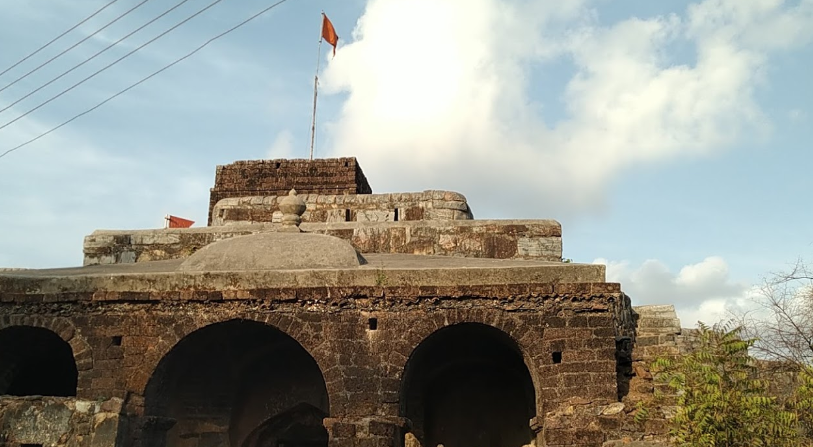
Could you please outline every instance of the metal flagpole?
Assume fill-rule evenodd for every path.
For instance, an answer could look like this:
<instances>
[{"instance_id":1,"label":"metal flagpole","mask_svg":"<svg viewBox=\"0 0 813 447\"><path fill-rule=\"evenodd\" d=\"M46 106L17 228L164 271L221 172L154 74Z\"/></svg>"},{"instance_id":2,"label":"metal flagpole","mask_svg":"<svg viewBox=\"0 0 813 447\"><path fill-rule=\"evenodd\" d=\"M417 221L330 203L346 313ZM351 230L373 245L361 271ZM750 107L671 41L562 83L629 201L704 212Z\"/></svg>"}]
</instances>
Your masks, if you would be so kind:
<instances>
[{"instance_id":1,"label":"metal flagpole","mask_svg":"<svg viewBox=\"0 0 813 447\"><path fill-rule=\"evenodd\" d=\"M312 113L311 138L310 151L310 160L313 160L315 136L315 129L317 100L318 80L318 76L321 57L321 45L323 40L322 33L322 28L325 18L324 12L322 10L322 24L320 27L320 37L318 45L318 52L316 68L316 72L314 80L313 112Z\"/></svg>"}]
</instances>

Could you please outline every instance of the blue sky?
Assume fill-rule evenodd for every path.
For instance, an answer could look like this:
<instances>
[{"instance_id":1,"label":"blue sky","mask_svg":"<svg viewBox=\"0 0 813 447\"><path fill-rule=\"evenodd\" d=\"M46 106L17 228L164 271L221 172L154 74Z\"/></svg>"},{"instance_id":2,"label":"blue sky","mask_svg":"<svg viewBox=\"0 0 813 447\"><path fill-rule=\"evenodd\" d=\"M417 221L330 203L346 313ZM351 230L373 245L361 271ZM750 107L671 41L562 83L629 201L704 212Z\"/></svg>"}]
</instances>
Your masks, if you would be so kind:
<instances>
[{"instance_id":1,"label":"blue sky","mask_svg":"<svg viewBox=\"0 0 813 447\"><path fill-rule=\"evenodd\" d=\"M81 264L82 237L95 229L159 228L168 212L204 223L215 166L242 159L307 157L312 91L321 9L330 16L341 39L335 60L322 48L317 156L358 156L375 192L449 189L466 194L477 218L555 218L563 223L565 256L579 262L607 262L609 279L620 282L637 304L674 302L685 323L716 318L747 301L761 277L811 254L813 239L807 195L811 188L813 125L813 0L593 1L546 2L539 0L290 0L161 74L41 140L0 159L0 267L43 267ZM206 12L32 114L0 130L0 153L49 129L177 59L215 35L273 3L265 0L223 0ZM0 71L6 68L110 0L45 0L37 2L7 2L0 17ZM1 109L178 3L151 0L86 42L0 93ZM0 127L212 2L189 0L173 12L0 115ZM140 2L119 0L96 17L0 78L0 89Z\"/></svg>"}]
</instances>

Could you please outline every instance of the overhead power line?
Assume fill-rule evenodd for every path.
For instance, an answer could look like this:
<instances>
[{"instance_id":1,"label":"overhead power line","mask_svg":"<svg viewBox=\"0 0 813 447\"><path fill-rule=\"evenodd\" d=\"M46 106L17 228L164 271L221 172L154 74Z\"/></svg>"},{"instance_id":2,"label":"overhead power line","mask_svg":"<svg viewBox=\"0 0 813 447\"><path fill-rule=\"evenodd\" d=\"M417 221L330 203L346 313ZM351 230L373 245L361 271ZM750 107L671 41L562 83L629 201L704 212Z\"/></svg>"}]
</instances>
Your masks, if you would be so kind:
<instances>
[{"instance_id":1,"label":"overhead power line","mask_svg":"<svg viewBox=\"0 0 813 447\"><path fill-rule=\"evenodd\" d=\"M150 0L144 0L106 24L101 28L69 47L23 75L13 81L9 84L1 88L0 89L0 93L37 71L69 51L83 43L99 33L144 4Z\"/></svg>"},{"instance_id":2,"label":"overhead power line","mask_svg":"<svg viewBox=\"0 0 813 447\"><path fill-rule=\"evenodd\" d=\"M51 40L9 67L0 72L0 77L6 73L40 52L41 51L83 24L100 13L104 10L118 1L119 0L112 0L81 21L62 33L55 37Z\"/></svg>"},{"instance_id":3,"label":"overhead power line","mask_svg":"<svg viewBox=\"0 0 813 447\"><path fill-rule=\"evenodd\" d=\"M150 44L186 23L204 12L224 0L215 0L185 19L160 34L152 39L137 47L119 58L57 94L27 111L10 121L0 126L1 130L16 122L69 92L80 85L89 80L121 61Z\"/></svg>"},{"instance_id":4,"label":"overhead power line","mask_svg":"<svg viewBox=\"0 0 813 447\"><path fill-rule=\"evenodd\" d=\"M98 56L131 36L141 30L170 13L190 0L182 0L174 6L159 15L121 38L86 59L42 85L27 94L1 109L0 108L0 113L4 112L34 94L70 73Z\"/></svg>"},{"instance_id":5,"label":"overhead power line","mask_svg":"<svg viewBox=\"0 0 813 447\"><path fill-rule=\"evenodd\" d=\"M204 42L204 43L185 55L149 75L133 84L109 97L90 108L78 114L56 126L44 132L29 140L3 152L0 156L1 159L10 153L28 145L76 120L81 117L90 113L119 96L138 86L157 75L188 58L195 54L213 42L230 33L285 2L289 0L280 0L275 3L263 9L234 26Z\"/></svg>"}]
</instances>

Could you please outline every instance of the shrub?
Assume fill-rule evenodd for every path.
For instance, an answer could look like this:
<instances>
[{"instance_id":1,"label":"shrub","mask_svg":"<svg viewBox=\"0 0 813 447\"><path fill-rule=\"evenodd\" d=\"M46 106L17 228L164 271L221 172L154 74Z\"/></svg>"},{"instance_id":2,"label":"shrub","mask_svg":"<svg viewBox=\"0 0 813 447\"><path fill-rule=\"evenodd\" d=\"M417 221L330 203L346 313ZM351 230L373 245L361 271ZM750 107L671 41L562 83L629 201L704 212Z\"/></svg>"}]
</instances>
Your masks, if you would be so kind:
<instances>
[{"instance_id":1,"label":"shrub","mask_svg":"<svg viewBox=\"0 0 813 447\"><path fill-rule=\"evenodd\" d=\"M755 361L748 352L757 340L741 338L742 328L725 325L710 327L700 323L697 344L691 353L673 358L660 358L652 365L657 378L675 391L679 409L672 421L673 425L671 433L679 446L708 447L761 446L783 447L811 445L803 435L804 426L809 425L813 406L813 372L808 368L801 376L801 385L791 398L782 400L767 393L767 383L760 378Z\"/></svg>"}]
</instances>

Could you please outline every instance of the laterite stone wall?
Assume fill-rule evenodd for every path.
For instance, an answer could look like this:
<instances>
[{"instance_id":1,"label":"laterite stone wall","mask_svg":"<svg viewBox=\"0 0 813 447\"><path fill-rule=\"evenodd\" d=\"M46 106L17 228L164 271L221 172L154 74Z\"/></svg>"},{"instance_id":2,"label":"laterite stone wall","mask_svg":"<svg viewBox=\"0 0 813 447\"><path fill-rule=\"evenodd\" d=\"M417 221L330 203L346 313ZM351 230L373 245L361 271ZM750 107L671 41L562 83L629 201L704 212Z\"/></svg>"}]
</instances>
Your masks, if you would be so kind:
<instances>
[{"instance_id":1,"label":"laterite stone wall","mask_svg":"<svg viewBox=\"0 0 813 447\"><path fill-rule=\"evenodd\" d=\"M374 287L301 289L293 296L283 290L200 291L188 296L175 292L129 293L58 293L30 300L21 295L0 295L0 333L19 326L49 328L73 349L78 367L77 399L89 400L123 399L122 417L130 422L119 446L160 446L163 439L183 441L183 446L202 447L242 444L243 440L261 440L273 435L277 413L285 406L284 396L295 396L301 403L282 414L310 428L313 439L328 438L330 447L401 446L407 431L425 442L447 434L433 431L430 419L439 416L426 408L435 407L456 414L454 392L472 396L469 407L503 398L494 408L507 408L489 419L493 427L513 427L510 436L540 445L601 445L605 437L599 428L558 426L544 416L580 398L599 411L617 400L615 352L619 309L627 300L615 284L528 284L519 289L514 286L468 286L464 296L455 288L402 288ZM478 385L495 380L506 389L498 395L475 397L491 388ZM281 362L291 366L290 371L275 369ZM279 402L281 408L269 407L266 402ZM438 389L452 394L426 392ZM430 394L435 401L420 400ZM480 362L485 368L469 367Z\"/></svg>"},{"instance_id":2,"label":"laterite stone wall","mask_svg":"<svg viewBox=\"0 0 813 447\"><path fill-rule=\"evenodd\" d=\"M370 194L372 191L364 173L354 157L310 160L304 159L286 159L239 161L226 165L217 166L214 186L210 191L210 199L208 224L212 223L212 211L216 203L225 198L256 196L277 196L286 195L290 189L295 188L299 193L335 195L348 194Z\"/></svg>"}]
</instances>

